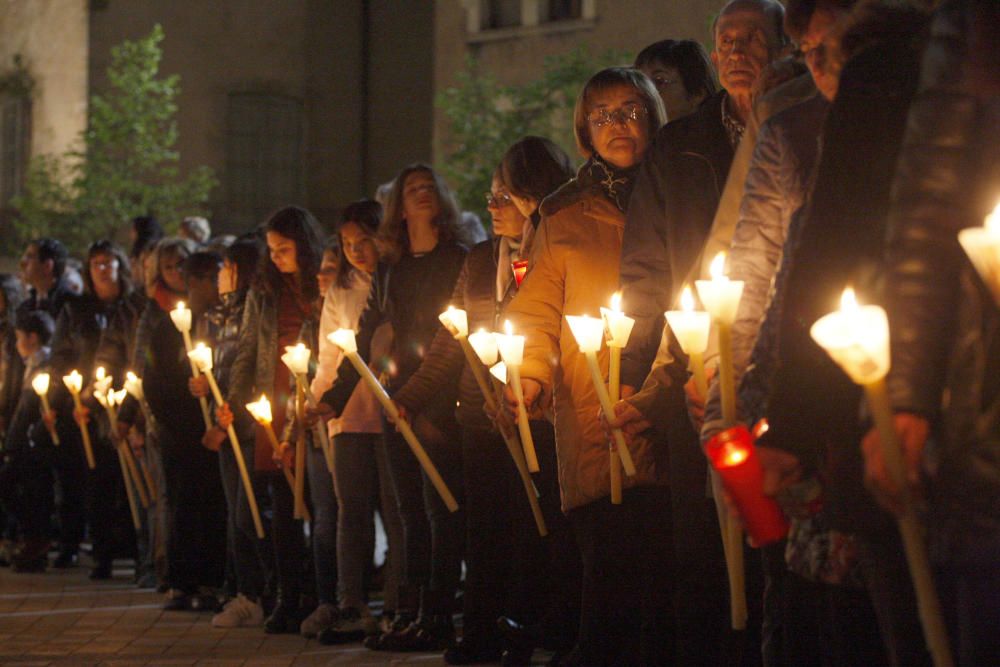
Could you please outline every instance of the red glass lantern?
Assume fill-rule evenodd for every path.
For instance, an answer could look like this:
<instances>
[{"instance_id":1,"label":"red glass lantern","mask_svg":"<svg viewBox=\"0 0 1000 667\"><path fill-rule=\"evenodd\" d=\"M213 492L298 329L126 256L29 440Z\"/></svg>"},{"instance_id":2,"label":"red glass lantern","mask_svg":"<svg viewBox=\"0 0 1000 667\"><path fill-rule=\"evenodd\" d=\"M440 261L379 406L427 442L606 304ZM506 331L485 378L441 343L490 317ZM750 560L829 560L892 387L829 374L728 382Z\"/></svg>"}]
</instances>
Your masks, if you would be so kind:
<instances>
[{"instance_id":1,"label":"red glass lantern","mask_svg":"<svg viewBox=\"0 0 1000 667\"><path fill-rule=\"evenodd\" d=\"M513 262L511 264L517 287L520 287L528 268L528 259L523 259Z\"/></svg>"}]
</instances>

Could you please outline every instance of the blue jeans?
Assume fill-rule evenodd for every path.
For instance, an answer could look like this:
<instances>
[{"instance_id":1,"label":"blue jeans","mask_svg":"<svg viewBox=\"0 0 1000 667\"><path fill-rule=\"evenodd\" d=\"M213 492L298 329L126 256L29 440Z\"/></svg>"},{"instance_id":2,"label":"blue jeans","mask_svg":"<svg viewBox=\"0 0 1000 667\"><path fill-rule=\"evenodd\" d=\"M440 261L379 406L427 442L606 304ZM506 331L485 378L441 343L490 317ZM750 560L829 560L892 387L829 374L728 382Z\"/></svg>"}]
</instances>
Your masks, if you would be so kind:
<instances>
[{"instance_id":1,"label":"blue jeans","mask_svg":"<svg viewBox=\"0 0 1000 667\"><path fill-rule=\"evenodd\" d=\"M231 559L236 579L236 591L252 599L258 599L263 592L266 580L267 563L270 550L268 542L257 538L245 490L231 443L227 440L219 450L219 466L227 507L227 530L228 554ZM253 481L252 470L254 446L254 437L250 434L240 438L241 451ZM264 489L254 489L259 508L264 494ZM262 521L265 516L262 510Z\"/></svg>"},{"instance_id":2,"label":"blue jeans","mask_svg":"<svg viewBox=\"0 0 1000 667\"><path fill-rule=\"evenodd\" d=\"M307 445L306 465L312 509L311 535L318 601L322 604L336 604L336 594L338 574L338 555L337 551L338 535L337 525L338 503L334 491L333 479L328 469L322 449L313 446L311 439Z\"/></svg>"}]
</instances>

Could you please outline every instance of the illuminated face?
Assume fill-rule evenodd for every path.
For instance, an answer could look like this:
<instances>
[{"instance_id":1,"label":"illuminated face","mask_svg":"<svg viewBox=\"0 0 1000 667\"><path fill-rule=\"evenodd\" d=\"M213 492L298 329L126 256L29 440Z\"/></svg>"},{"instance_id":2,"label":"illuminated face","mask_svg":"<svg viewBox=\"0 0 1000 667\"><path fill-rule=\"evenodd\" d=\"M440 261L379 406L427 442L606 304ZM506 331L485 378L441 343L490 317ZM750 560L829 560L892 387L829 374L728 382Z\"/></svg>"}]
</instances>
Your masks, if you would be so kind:
<instances>
[{"instance_id":1,"label":"illuminated face","mask_svg":"<svg viewBox=\"0 0 1000 667\"><path fill-rule=\"evenodd\" d=\"M776 54L778 41L773 22L758 7L734 5L718 18L715 34L715 47L711 54L711 59L717 70L720 83L727 92L736 95L748 95L763 69L769 64Z\"/></svg>"},{"instance_id":2,"label":"illuminated face","mask_svg":"<svg viewBox=\"0 0 1000 667\"><path fill-rule=\"evenodd\" d=\"M89 260L89 264L88 268L92 284L97 292L104 293L117 289L119 276L119 260L111 254L105 253L100 253L92 256Z\"/></svg>"},{"instance_id":3,"label":"illuminated face","mask_svg":"<svg viewBox=\"0 0 1000 667\"><path fill-rule=\"evenodd\" d=\"M343 253L349 263L356 269L368 274L374 273L378 262L378 252L374 239L362 226L352 221L344 224L340 229L341 245Z\"/></svg>"},{"instance_id":4,"label":"illuminated face","mask_svg":"<svg viewBox=\"0 0 1000 667\"><path fill-rule=\"evenodd\" d=\"M842 14L826 9L817 9L811 17L805 33L801 38L799 46L816 87L827 100L831 101L835 98L839 83L839 70L833 57L838 41L835 28Z\"/></svg>"},{"instance_id":5,"label":"illuminated face","mask_svg":"<svg viewBox=\"0 0 1000 667\"><path fill-rule=\"evenodd\" d=\"M405 179L403 186L403 203L404 217L408 220L433 220L440 214L440 202L435 181L431 174L421 170L410 173Z\"/></svg>"},{"instance_id":6,"label":"illuminated face","mask_svg":"<svg viewBox=\"0 0 1000 667\"><path fill-rule=\"evenodd\" d=\"M628 168L640 162L649 146L650 141L647 111L643 99L636 89L626 84L593 94L588 115L588 121L591 144L598 155L608 163L621 168Z\"/></svg>"},{"instance_id":7,"label":"illuminated face","mask_svg":"<svg viewBox=\"0 0 1000 667\"><path fill-rule=\"evenodd\" d=\"M491 184L491 190L488 202L488 210L492 219L492 227L495 235L513 238L520 238L523 232L525 217L514 204L513 199L499 180L494 178Z\"/></svg>"},{"instance_id":8,"label":"illuminated face","mask_svg":"<svg viewBox=\"0 0 1000 667\"><path fill-rule=\"evenodd\" d=\"M638 69L651 79L659 94L666 110L668 122L692 113L706 97L704 91L696 95L691 95L687 92L680 74L676 68L653 60Z\"/></svg>"},{"instance_id":9,"label":"illuminated face","mask_svg":"<svg viewBox=\"0 0 1000 667\"><path fill-rule=\"evenodd\" d=\"M296 274L299 269L297 258L297 250L295 241L275 231L268 231L266 234L266 240L270 259L280 273L285 274Z\"/></svg>"}]
</instances>

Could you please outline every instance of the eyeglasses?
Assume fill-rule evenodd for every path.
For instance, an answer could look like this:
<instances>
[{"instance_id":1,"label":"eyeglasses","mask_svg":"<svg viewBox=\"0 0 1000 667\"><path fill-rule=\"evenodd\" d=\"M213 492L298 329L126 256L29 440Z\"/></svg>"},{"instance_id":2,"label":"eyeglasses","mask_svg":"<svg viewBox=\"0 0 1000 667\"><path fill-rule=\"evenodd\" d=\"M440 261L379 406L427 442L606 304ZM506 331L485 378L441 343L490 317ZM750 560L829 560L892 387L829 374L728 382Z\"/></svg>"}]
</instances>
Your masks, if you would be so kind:
<instances>
[{"instance_id":1,"label":"eyeglasses","mask_svg":"<svg viewBox=\"0 0 1000 667\"><path fill-rule=\"evenodd\" d=\"M512 203L512 200L509 194L505 192L500 192L495 195L491 192L487 192L485 196L488 208L495 208L500 209Z\"/></svg>"},{"instance_id":2,"label":"eyeglasses","mask_svg":"<svg viewBox=\"0 0 1000 667\"><path fill-rule=\"evenodd\" d=\"M589 123L596 127L602 127L617 123L626 124L644 119L647 115L647 111L643 106L632 103L611 111L602 108L591 112L588 118Z\"/></svg>"},{"instance_id":3,"label":"eyeglasses","mask_svg":"<svg viewBox=\"0 0 1000 667\"><path fill-rule=\"evenodd\" d=\"M100 261L91 261L89 265L91 269L106 270L118 267L119 263L118 258L113 258L115 259Z\"/></svg>"}]
</instances>

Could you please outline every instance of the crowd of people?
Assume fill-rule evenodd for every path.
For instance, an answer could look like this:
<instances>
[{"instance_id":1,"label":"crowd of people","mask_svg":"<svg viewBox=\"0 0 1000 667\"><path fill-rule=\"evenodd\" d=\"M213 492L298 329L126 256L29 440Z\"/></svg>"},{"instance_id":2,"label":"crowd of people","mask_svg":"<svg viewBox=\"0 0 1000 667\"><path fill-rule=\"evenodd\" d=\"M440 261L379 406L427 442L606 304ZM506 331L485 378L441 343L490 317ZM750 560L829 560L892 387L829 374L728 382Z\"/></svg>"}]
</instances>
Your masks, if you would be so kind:
<instances>
[{"instance_id":1,"label":"crowd of people","mask_svg":"<svg viewBox=\"0 0 1000 667\"><path fill-rule=\"evenodd\" d=\"M20 573L74 567L84 538L92 545L92 579L111 578L114 558L135 558L137 583L165 593L164 609L210 611L215 627L250 627L387 651L442 651L448 664L530 664L535 649L548 650L555 665L864 665L1000 665L1000 378L1000 312L990 290L961 251L957 231L982 224L1000 196L1000 80L993 58L1000 40L1000 5L988 0L791 0L729 0L714 19L712 52L689 40L663 40L642 50L633 65L595 72L579 93L572 119L581 166L549 139L529 135L511 145L496 168L487 200L492 233L469 223L442 177L426 163L407 166L372 199L350 203L330 236L301 206L286 206L242 237L213 237L206 219L187 219L171 237L150 216L132 220L130 254L106 239L93 242L77 265L56 238L35 239L24 249L19 274L0 277L3 560ZM885 305L892 332L888 394L906 478L894 478L861 390L812 339L809 327L836 306L846 284L865 302ZM721 537L743 509L713 481L703 447L734 426L716 359L732 360L738 422L754 427L764 494L776 501L788 525L783 539L760 545ZM727 251L726 275L744 286L729 336L710 342L706 383L663 316L695 280L706 276L717 251ZM607 347L598 350L596 376L566 317L600 312L616 291L634 326L621 355L619 401L605 409L599 383L619 374ZM507 386L493 385L454 329L438 318L449 306L465 311L468 331L512 329L525 337L523 358L508 365ZM895 520L914 508L930 557L950 648L936 651ZM387 411L369 378L331 333L354 330L359 354L392 398ZM211 370L193 366L176 313L187 308L193 321L190 338L212 350ZM306 382L282 357L301 342L311 353ZM377 577L373 563L377 516L385 531L388 550ZM245 407L263 394L272 408L265 420ZM745 575L737 585L726 573L741 549ZM373 615L368 596L381 586L383 611ZM142 389L114 397L127 376ZM82 374L78 396L61 378ZM737 596L746 599L746 619L733 611ZM412 432L435 472L414 453ZM47 394L32 381L49 373Z\"/></svg>"}]
</instances>

